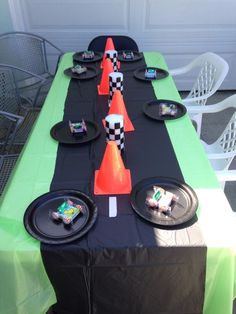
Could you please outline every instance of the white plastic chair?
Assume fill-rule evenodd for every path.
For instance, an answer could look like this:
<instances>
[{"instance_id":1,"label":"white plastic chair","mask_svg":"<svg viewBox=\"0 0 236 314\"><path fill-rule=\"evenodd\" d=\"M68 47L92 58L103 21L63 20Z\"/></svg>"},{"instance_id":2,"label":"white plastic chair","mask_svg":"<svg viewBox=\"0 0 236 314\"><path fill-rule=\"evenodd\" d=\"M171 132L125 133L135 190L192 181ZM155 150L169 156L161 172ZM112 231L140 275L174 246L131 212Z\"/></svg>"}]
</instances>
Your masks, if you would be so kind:
<instances>
[{"instance_id":1,"label":"white plastic chair","mask_svg":"<svg viewBox=\"0 0 236 314\"><path fill-rule=\"evenodd\" d=\"M202 143L209 159L213 167L216 172L219 181L223 182L223 188L225 181L232 181L236 180L236 171L229 169L231 163L236 154L236 111L235 111L223 132L215 142L211 144L207 144L203 140ZM229 108L236 108L236 94L235 94L216 104L202 107L203 106L190 106L188 109L190 114L195 115L200 112L201 114L208 113L215 113L223 110Z\"/></svg>"},{"instance_id":2,"label":"white plastic chair","mask_svg":"<svg viewBox=\"0 0 236 314\"><path fill-rule=\"evenodd\" d=\"M207 99L211 96L218 90L226 76L228 72L229 68L228 63L222 58L216 54L211 52L207 52L199 56L187 65L186 66L170 70L169 72L172 76L183 75L189 72L193 71L198 68L200 69L198 75L194 84L191 90L186 98L182 99L183 103L187 108L191 105L205 106ZM190 117L195 119L197 126L197 132L200 136L201 125L202 121L202 115L201 111L196 115Z\"/></svg>"},{"instance_id":3,"label":"white plastic chair","mask_svg":"<svg viewBox=\"0 0 236 314\"><path fill-rule=\"evenodd\" d=\"M223 170L221 171L216 171L216 174L219 182L222 182L223 188L224 186L226 181L236 181L236 170L226 170L228 171Z\"/></svg>"}]
</instances>

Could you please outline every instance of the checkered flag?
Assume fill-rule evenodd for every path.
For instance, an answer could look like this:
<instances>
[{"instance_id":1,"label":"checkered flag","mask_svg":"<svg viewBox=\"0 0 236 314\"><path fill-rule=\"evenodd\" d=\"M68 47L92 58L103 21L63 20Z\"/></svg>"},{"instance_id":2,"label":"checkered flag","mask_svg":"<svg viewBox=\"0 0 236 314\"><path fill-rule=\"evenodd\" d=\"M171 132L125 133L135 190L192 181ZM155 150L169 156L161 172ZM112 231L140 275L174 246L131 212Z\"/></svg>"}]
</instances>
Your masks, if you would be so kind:
<instances>
[{"instance_id":1,"label":"checkered flag","mask_svg":"<svg viewBox=\"0 0 236 314\"><path fill-rule=\"evenodd\" d=\"M118 71L118 52L115 50L106 50L105 52L106 58L109 58L111 60L113 67L114 72Z\"/></svg>"},{"instance_id":2,"label":"checkered flag","mask_svg":"<svg viewBox=\"0 0 236 314\"><path fill-rule=\"evenodd\" d=\"M122 95L123 95L123 74L120 72L113 72L109 74L109 94L108 103L109 107L112 100L113 95L115 90L120 90Z\"/></svg>"},{"instance_id":3,"label":"checkered flag","mask_svg":"<svg viewBox=\"0 0 236 314\"><path fill-rule=\"evenodd\" d=\"M124 143L124 120L122 115L112 114L110 115L108 115L105 119L106 139L108 141L115 141L117 145L119 150L123 153L125 148Z\"/></svg>"}]
</instances>

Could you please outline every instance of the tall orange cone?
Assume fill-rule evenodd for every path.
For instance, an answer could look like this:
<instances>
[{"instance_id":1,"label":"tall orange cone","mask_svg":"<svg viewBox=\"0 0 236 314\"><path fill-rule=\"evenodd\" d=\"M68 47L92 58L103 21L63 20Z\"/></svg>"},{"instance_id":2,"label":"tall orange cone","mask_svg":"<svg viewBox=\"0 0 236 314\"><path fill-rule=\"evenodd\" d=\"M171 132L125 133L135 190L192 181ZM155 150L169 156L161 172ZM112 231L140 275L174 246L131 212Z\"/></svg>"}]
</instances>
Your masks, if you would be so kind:
<instances>
[{"instance_id":1,"label":"tall orange cone","mask_svg":"<svg viewBox=\"0 0 236 314\"><path fill-rule=\"evenodd\" d=\"M108 95L109 93L109 75L112 71L113 73L113 68L112 63L110 59L105 59L103 72L102 73L102 77L100 83L100 85L98 85L98 94L101 95Z\"/></svg>"},{"instance_id":2,"label":"tall orange cone","mask_svg":"<svg viewBox=\"0 0 236 314\"><path fill-rule=\"evenodd\" d=\"M99 67L103 68L104 66L104 62L106 58L106 54L105 51L108 50L115 50L114 44L112 38L110 37L108 37L106 41L106 43L104 51L103 59L101 63L101 66Z\"/></svg>"},{"instance_id":3,"label":"tall orange cone","mask_svg":"<svg viewBox=\"0 0 236 314\"><path fill-rule=\"evenodd\" d=\"M118 114L123 115L124 119L124 130L125 132L134 131L134 127L128 115L123 98L123 97L120 90L115 90L112 98L111 105L109 110L108 115L113 114Z\"/></svg>"},{"instance_id":4,"label":"tall orange cone","mask_svg":"<svg viewBox=\"0 0 236 314\"><path fill-rule=\"evenodd\" d=\"M94 194L98 195L111 194L129 194L132 188L131 183L131 178L130 171L124 167L123 161L119 150L115 141L108 141L101 165L99 170L95 171Z\"/></svg>"}]
</instances>

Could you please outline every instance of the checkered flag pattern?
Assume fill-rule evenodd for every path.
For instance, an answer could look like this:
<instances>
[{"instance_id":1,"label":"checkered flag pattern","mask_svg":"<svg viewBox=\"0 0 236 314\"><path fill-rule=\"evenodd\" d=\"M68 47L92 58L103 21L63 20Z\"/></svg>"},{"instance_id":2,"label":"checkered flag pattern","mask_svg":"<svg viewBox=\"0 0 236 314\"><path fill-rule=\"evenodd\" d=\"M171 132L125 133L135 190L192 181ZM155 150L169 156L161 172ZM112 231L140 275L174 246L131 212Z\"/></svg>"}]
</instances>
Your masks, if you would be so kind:
<instances>
[{"instance_id":1,"label":"checkered flag pattern","mask_svg":"<svg viewBox=\"0 0 236 314\"><path fill-rule=\"evenodd\" d=\"M115 91L116 90L120 90L122 95L123 95L123 74L120 72L113 72L109 74L109 96L108 101L109 107L112 100L113 95Z\"/></svg>"},{"instance_id":2,"label":"checkered flag pattern","mask_svg":"<svg viewBox=\"0 0 236 314\"><path fill-rule=\"evenodd\" d=\"M113 67L114 72L118 71L118 52L115 50L107 50L105 51L106 57L107 58L109 58L111 60Z\"/></svg>"},{"instance_id":3,"label":"checkered flag pattern","mask_svg":"<svg viewBox=\"0 0 236 314\"><path fill-rule=\"evenodd\" d=\"M106 139L108 141L115 141L119 150L122 152L124 152L125 147L124 142L124 120L122 115L112 114L110 115L108 115L105 119Z\"/></svg>"}]
</instances>

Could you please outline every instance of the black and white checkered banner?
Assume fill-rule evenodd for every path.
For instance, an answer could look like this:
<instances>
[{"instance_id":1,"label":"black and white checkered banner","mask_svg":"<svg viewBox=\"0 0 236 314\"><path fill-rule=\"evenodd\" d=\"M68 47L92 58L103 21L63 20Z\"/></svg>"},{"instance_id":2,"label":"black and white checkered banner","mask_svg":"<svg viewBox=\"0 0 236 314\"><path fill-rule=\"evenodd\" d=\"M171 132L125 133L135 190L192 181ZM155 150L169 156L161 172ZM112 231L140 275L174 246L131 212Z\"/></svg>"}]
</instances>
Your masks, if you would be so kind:
<instances>
[{"instance_id":1,"label":"black and white checkered banner","mask_svg":"<svg viewBox=\"0 0 236 314\"><path fill-rule=\"evenodd\" d=\"M113 67L114 72L118 71L118 52L115 50L107 50L105 51L106 57L107 58L109 58L111 60Z\"/></svg>"},{"instance_id":2,"label":"black and white checkered banner","mask_svg":"<svg viewBox=\"0 0 236 314\"><path fill-rule=\"evenodd\" d=\"M109 141L115 141L120 151L123 152L125 148L124 143L124 119L122 115L115 114L111 114L111 115L106 116L105 120L106 136L106 140Z\"/></svg>"},{"instance_id":3,"label":"black and white checkered banner","mask_svg":"<svg viewBox=\"0 0 236 314\"><path fill-rule=\"evenodd\" d=\"M123 95L123 74L120 72L113 72L109 74L109 96L108 101L109 107L112 100L113 95L115 90L120 90L122 95Z\"/></svg>"}]
</instances>

